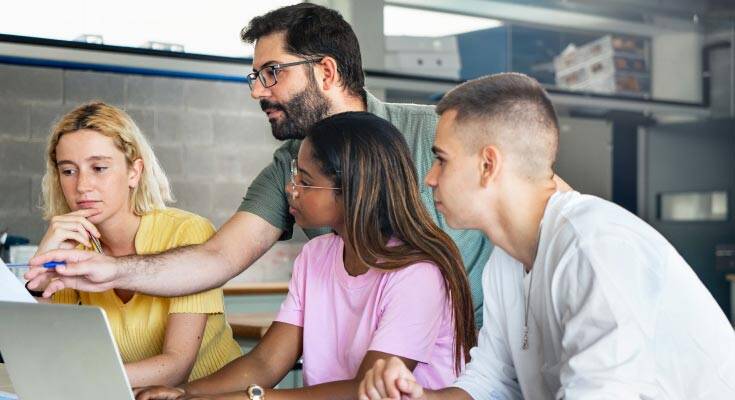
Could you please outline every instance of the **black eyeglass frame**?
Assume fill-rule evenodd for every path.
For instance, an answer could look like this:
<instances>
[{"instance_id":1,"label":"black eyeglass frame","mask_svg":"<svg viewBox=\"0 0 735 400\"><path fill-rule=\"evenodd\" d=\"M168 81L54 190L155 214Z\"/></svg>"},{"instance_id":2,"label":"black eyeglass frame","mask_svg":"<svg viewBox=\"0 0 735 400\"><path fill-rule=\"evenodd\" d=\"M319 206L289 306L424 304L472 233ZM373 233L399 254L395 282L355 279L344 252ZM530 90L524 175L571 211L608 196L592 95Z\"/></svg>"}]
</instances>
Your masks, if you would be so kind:
<instances>
[{"instance_id":1,"label":"black eyeglass frame","mask_svg":"<svg viewBox=\"0 0 735 400\"><path fill-rule=\"evenodd\" d=\"M246 75L250 89L253 90L254 81L258 79L264 88L269 88L275 86L278 82L278 72L282 69L298 65L321 62L323 58L319 58L315 59L308 59L294 62L286 63L273 64L265 66ZM268 70L269 70L273 77L273 82L269 83L266 77L262 72Z\"/></svg>"}]
</instances>

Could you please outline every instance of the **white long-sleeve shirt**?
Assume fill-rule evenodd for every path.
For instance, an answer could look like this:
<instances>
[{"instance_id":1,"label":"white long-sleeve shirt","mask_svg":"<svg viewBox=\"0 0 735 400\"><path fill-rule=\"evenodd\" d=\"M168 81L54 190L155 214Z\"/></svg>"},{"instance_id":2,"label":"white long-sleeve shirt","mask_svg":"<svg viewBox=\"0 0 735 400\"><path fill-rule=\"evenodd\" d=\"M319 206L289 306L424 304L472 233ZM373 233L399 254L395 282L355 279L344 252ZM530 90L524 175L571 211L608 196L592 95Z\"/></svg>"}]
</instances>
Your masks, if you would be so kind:
<instances>
[{"instance_id":1,"label":"white long-sleeve shirt","mask_svg":"<svg viewBox=\"0 0 735 400\"><path fill-rule=\"evenodd\" d=\"M676 251L658 232L629 212L607 201L575 192L553 194L547 205L542 222L538 252L531 272L526 274L522 264L499 248L495 249L483 273L484 307L484 325L480 332L478 346L471 351L472 359L454 385L468 392L475 400L518 399L735 399L735 334L721 309L693 271ZM529 348L522 351L522 343L526 300L529 304Z\"/></svg>"}]
</instances>

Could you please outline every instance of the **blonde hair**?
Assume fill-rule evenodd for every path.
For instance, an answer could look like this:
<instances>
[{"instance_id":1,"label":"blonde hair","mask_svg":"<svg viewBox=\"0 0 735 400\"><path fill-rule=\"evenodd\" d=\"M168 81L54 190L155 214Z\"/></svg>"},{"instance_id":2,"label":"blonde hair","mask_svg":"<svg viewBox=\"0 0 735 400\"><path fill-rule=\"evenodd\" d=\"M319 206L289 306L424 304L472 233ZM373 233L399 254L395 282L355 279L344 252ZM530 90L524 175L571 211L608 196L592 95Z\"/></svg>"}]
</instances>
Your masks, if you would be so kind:
<instances>
[{"instance_id":1,"label":"blonde hair","mask_svg":"<svg viewBox=\"0 0 735 400\"><path fill-rule=\"evenodd\" d=\"M71 211L62 192L57 165L56 148L61 137L66 134L85 129L95 131L105 136L112 138L115 145L125 156L128 167L137 159L143 160L143 168L140 180L137 186L131 190L130 197L131 210L137 215L142 215L157 209L165 209L165 203L174 201L167 178L146 138L128 114L117 108L101 102L91 102L80 106L62 117L53 128L49 137L46 152L46 170L42 183L43 217L48 219Z\"/></svg>"}]
</instances>

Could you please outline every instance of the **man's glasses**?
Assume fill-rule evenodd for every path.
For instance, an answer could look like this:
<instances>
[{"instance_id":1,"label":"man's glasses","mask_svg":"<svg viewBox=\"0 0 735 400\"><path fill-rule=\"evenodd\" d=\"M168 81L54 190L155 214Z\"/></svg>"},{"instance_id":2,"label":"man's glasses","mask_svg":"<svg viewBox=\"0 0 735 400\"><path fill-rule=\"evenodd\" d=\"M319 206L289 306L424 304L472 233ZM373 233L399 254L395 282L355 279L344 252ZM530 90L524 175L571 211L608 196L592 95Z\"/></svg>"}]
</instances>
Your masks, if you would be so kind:
<instances>
[{"instance_id":1,"label":"man's glasses","mask_svg":"<svg viewBox=\"0 0 735 400\"><path fill-rule=\"evenodd\" d=\"M285 68L303 64L316 63L320 62L323 59L319 58L317 59L309 59L295 62L279 64L274 64L266 66L258 70L256 70L247 75L248 83L251 90L253 90L256 79L259 80L263 87L266 88L272 87L278 83L277 77L280 70Z\"/></svg>"},{"instance_id":2,"label":"man's glasses","mask_svg":"<svg viewBox=\"0 0 735 400\"><path fill-rule=\"evenodd\" d=\"M297 163L297 159L292 159L290 168L291 170L291 175L290 179L292 187L292 191L295 191L296 187L301 188L322 189L335 190L339 190L342 188L331 187L317 186L297 184L296 182L296 178L299 174Z\"/></svg>"}]
</instances>

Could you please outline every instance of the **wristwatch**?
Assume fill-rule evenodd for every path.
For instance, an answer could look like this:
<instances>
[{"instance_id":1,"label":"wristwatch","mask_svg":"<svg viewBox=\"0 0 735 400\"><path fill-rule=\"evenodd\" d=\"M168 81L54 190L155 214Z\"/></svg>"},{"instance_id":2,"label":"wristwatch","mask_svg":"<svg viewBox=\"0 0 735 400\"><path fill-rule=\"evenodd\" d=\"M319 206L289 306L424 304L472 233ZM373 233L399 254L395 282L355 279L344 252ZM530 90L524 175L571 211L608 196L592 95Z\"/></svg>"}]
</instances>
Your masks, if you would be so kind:
<instances>
[{"instance_id":1,"label":"wristwatch","mask_svg":"<svg viewBox=\"0 0 735 400\"><path fill-rule=\"evenodd\" d=\"M264 389L260 386L255 384L251 384L251 385L247 387L247 393L250 400L264 400L265 398Z\"/></svg>"}]
</instances>

